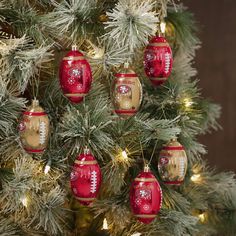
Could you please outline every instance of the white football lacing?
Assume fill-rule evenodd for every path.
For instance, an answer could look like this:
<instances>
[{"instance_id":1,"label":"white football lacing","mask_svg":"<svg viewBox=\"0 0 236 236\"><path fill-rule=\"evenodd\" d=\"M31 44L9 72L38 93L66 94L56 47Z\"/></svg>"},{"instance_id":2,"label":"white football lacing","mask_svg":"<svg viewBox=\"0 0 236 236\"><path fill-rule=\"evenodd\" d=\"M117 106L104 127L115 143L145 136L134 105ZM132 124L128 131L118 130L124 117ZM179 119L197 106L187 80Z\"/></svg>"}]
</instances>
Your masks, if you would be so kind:
<instances>
[{"instance_id":1,"label":"white football lacing","mask_svg":"<svg viewBox=\"0 0 236 236\"><path fill-rule=\"evenodd\" d=\"M97 173L95 170L91 172L91 182L90 191L91 193L95 193L96 192L97 184Z\"/></svg>"},{"instance_id":2,"label":"white football lacing","mask_svg":"<svg viewBox=\"0 0 236 236\"><path fill-rule=\"evenodd\" d=\"M43 121L41 121L39 125L39 142L40 144L44 144L46 140L46 123Z\"/></svg>"},{"instance_id":3,"label":"white football lacing","mask_svg":"<svg viewBox=\"0 0 236 236\"><path fill-rule=\"evenodd\" d=\"M180 177L184 177L185 169L185 158L183 157L178 157L180 158L179 162L180 160L180 166L179 173Z\"/></svg>"},{"instance_id":4,"label":"white football lacing","mask_svg":"<svg viewBox=\"0 0 236 236\"><path fill-rule=\"evenodd\" d=\"M171 54L167 52L166 54L165 52L165 73L169 73L170 69L171 59Z\"/></svg>"}]
</instances>

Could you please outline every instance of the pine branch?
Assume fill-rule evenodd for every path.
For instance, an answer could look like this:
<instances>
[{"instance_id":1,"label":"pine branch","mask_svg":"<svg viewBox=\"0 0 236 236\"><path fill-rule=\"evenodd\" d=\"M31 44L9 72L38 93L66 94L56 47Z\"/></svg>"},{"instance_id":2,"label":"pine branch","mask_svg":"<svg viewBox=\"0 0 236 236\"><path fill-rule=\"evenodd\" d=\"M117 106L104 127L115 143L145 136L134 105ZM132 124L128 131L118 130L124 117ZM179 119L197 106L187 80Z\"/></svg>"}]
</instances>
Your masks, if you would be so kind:
<instances>
[{"instance_id":1,"label":"pine branch","mask_svg":"<svg viewBox=\"0 0 236 236\"><path fill-rule=\"evenodd\" d=\"M105 35L108 40L114 41L122 47L128 47L131 52L140 47L148 43L148 37L154 35L157 29L157 24L158 20L157 15L153 10L153 3L150 1L146 1L144 2L139 0L135 1L130 1L120 0L112 10L107 12L109 19L105 24L105 29L108 31Z\"/></svg>"},{"instance_id":2,"label":"pine branch","mask_svg":"<svg viewBox=\"0 0 236 236\"><path fill-rule=\"evenodd\" d=\"M48 70L48 64L52 59L52 51L50 51L51 46L41 46L38 48L33 48L32 41L24 36L19 39L10 39L2 40L2 47L0 47L0 53L3 57L2 59L7 65L7 69L4 73L5 80L14 80L18 83L19 89L22 93L25 90L28 83L30 80L34 86L38 79L41 70Z\"/></svg>"},{"instance_id":3,"label":"pine branch","mask_svg":"<svg viewBox=\"0 0 236 236\"><path fill-rule=\"evenodd\" d=\"M50 29L53 31L53 35L57 35L69 42L75 43L84 39L93 37L93 33L97 35L102 32L102 25L99 21L99 17L102 13L102 10L95 0L84 0L80 1L74 0L67 0L69 1L64 0L59 3L54 0L52 0L52 4L56 7L54 8L53 12L49 13L47 17L47 21Z\"/></svg>"},{"instance_id":4,"label":"pine branch","mask_svg":"<svg viewBox=\"0 0 236 236\"><path fill-rule=\"evenodd\" d=\"M53 189L47 193L46 192L42 193L42 194L37 201L39 205L37 208L33 218L32 219L30 224L35 226L36 229L40 229L41 227L45 230L44 231L48 232L53 235L57 235L63 232L63 230L61 224L63 221L63 225L66 225L66 218L64 218L65 214L61 206L64 204L65 193L66 192L62 191L58 186Z\"/></svg>"},{"instance_id":5,"label":"pine branch","mask_svg":"<svg viewBox=\"0 0 236 236\"><path fill-rule=\"evenodd\" d=\"M20 113L25 107L25 99L17 97L19 93L16 90L14 85L10 85L10 81L6 81L0 78L0 140L7 136L8 135L13 132L17 119Z\"/></svg>"},{"instance_id":6,"label":"pine branch","mask_svg":"<svg viewBox=\"0 0 236 236\"><path fill-rule=\"evenodd\" d=\"M16 236L23 235L20 229L19 228L12 220L8 218L4 218L3 216L0 216L0 235L5 236Z\"/></svg>"},{"instance_id":7,"label":"pine branch","mask_svg":"<svg viewBox=\"0 0 236 236\"><path fill-rule=\"evenodd\" d=\"M110 153L110 150L114 147L114 143L110 135L108 126L109 127L111 123L111 117L109 108L107 106L107 100L100 97L95 100L97 101L90 102L89 106L85 103L81 106L74 107L70 106L67 107L67 112L64 117L60 125L61 129L60 135L63 139L66 144L65 148L70 147L69 153L76 153L80 150L81 151L87 145L94 153L96 157L102 160L104 160L103 153L106 153L109 157Z\"/></svg>"}]
</instances>

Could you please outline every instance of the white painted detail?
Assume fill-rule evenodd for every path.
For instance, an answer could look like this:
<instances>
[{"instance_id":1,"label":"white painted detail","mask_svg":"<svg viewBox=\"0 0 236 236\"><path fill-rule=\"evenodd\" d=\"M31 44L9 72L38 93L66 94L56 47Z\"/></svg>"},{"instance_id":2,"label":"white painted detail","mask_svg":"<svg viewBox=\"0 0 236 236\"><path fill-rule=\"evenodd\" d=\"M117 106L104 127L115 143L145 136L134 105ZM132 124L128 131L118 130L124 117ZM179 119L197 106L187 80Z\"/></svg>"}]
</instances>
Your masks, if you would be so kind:
<instances>
[{"instance_id":1,"label":"white painted detail","mask_svg":"<svg viewBox=\"0 0 236 236\"><path fill-rule=\"evenodd\" d=\"M76 78L80 77L82 73L80 69L78 68L76 68L72 70L72 75Z\"/></svg>"},{"instance_id":2,"label":"white painted detail","mask_svg":"<svg viewBox=\"0 0 236 236\"><path fill-rule=\"evenodd\" d=\"M150 205L146 204L143 205L143 210L147 212L150 210Z\"/></svg>"},{"instance_id":3,"label":"white painted detail","mask_svg":"<svg viewBox=\"0 0 236 236\"><path fill-rule=\"evenodd\" d=\"M141 198L136 198L135 201L136 205L140 206L141 204Z\"/></svg>"},{"instance_id":4,"label":"white painted detail","mask_svg":"<svg viewBox=\"0 0 236 236\"><path fill-rule=\"evenodd\" d=\"M152 75L154 72L154 68L151 67L149 70Z\"/></svg>"},{"instance_id":5,"label":"white painted detail","mask_svg":"<svg viewBox=\"0 0 236 236\"><path fill-rule=\"evenodd\" d=\"M74 188L73 189L74 194L77 194L77 190L78 189Z\"/></svg>"},{"instance_id":6,"label":"white painted detail","mask_svg":"<svg viewBox=\"0 0 236 236\"><path fill-rule=\"evenodd\" d=\"M39 142L40 144L44 144L46 140L46 123L43 121L41 121L39 125L39 137L40 135L39 140L40 138Z\"/></svg>"},{"instance_id":7,"label":"white painted detail","mask_svg":"<svg viewBox=\"0 0 236 236\"><path fill-rule=\"evenodd\" d=\"M73 77L69 77L68 79L68 83L71 85L73 85L75 83L75 79Z\"/></svg>"},{"instance_id":8,"label":"white painted detail","mask_svg":"<svg viewBox=\"0 0 236 236\"><path fill-rule=\"evenodd\" d=\"M179 171L179 175L180 177L184 177L185 169L185 158L183 157L179 157L180 165Z\"/></svg>"},{"instance_id":9,"label":"white painted detail","mask_svg":"<svg viewBox=\"0 0 236 236\"><path fill-rule=\"evenodd\" d=\"M171 54L167 52L165 54L165 73L169 73L170 69L171 59Z\"/></svg>"},{"instance_id":10,"label":"white painted detail","mask_svg":"<svg viewBox=\"0 0 236 236\"><path fill-rule=\"evenodd\" d=\"M141 198L150 200L151 198L151 191L149 190L141 189L139 192L139 194Z\"/></svg>"},{"instance_id":11,"label":"white painted detail","mask_svg":"<svg viewBox=\"0 0 236 236\"><path fill-rule=\"evenodd\" d=\"M97 173L95 170L91 172L91 182L90 191L91 193L95 193L97 188Z\"/></svg>"},{"instance_id":12,"label":"white painted detail","mask_svg":"<svg viewBox=\"0 0 236 236\"><path fill-rule=\"evenodd\" d=\"M145 55L147 56L146 57L147 61L152 61L154 58L153 54L149 53Z\"/></svg>"}]
</instances>

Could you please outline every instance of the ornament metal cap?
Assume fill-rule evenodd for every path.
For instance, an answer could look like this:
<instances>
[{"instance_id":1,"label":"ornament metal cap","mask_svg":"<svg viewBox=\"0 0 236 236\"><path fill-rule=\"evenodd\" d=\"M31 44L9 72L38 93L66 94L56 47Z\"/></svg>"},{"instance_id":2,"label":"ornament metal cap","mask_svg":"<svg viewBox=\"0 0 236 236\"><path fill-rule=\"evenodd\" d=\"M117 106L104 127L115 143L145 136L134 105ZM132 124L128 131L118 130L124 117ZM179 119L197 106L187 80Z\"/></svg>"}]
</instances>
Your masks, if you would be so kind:
<instances>
[{"instance_id":1,"label":"ornament metal cap","mask_svg":"<svg viewBox=\"0 0 236 236\"><path fill-rule=\"evenodd\" d=\"M90 150L86 145L84 149L84 154L90 154Z\"/></svg>"},{"instance_id":2,"label":"ornament metal cap","mask_svg":"<svg viewBox=\"0 0 236 236\"><path fill-rule=\"evenodd\" d=\"M129 68L129 62L128 61L124 63L124 68L127 69Z\"/></svg>"},{"instance_id":3,"label":"ornament metal cap","mask_svg":"<svg viewBox=\"0 0 236 236\"><path fill-rule=\"evenodd\" d=\"M35 97L32 101L32 106L34 107L39 106L39 99L38 101Z\"/></svg>"},{"instance_id":4,"label":"ornament metal cap","mask_svg":"<svg viewBox=\"0 0 236 236\"><path fill-rule=\"evenodd\" d=\"M72 46L72 51L76 51L77 49L77 45L75 44L73 45Z\"/></svg>"},{"instance_id":5,"label":"ornament metal cap","mask_svg":"<svg viewBox=\"0 0 236 236\"><path fill-rule=\"evenodd\" d=\"M172 142L176 142L177 140L177 138L171 138L170 141Z\"/></svg>"},{"instance_id":6,"label":"ornament metal cap","mask_svg":"<svg viewBox=\"0 0 236 236\"><path fill-rule=\"evenodd\" d=\"M144 167L144 172L150 172L150 169L147 163Z\"/></svg>"}]
</instances>

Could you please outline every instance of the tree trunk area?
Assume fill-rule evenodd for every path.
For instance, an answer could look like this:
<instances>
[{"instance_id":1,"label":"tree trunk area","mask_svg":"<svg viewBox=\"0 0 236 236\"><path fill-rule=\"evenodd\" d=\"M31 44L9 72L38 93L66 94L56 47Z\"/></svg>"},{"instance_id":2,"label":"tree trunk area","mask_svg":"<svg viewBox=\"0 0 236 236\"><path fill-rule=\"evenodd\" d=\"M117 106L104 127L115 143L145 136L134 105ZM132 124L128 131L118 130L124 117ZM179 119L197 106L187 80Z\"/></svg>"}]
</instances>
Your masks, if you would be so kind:
<instances>
[{"instance_id":1,"label":"tree trunk area","mask_svg":"<svg viewBox=\"0 0 236 236\"><path fill-rule=\"evenodd\" d=\"M202 90L203 96L209 98L222 106L222 113L220 123L223 129L213 133L200 137L200 141L207 146L208 152L205 158L213 165L217 166L221 170L231 170L236 171L236 156L235 152L236 144L236 42L236 0L226 0L222 1L218 0L209 0L205 1L201 0L185 0L185 3L194 14L200 28L199 36L202 42L202 46L200 50L198 50L195 65L198 71L199 86Z\"/></svg>"}]
</instances>

